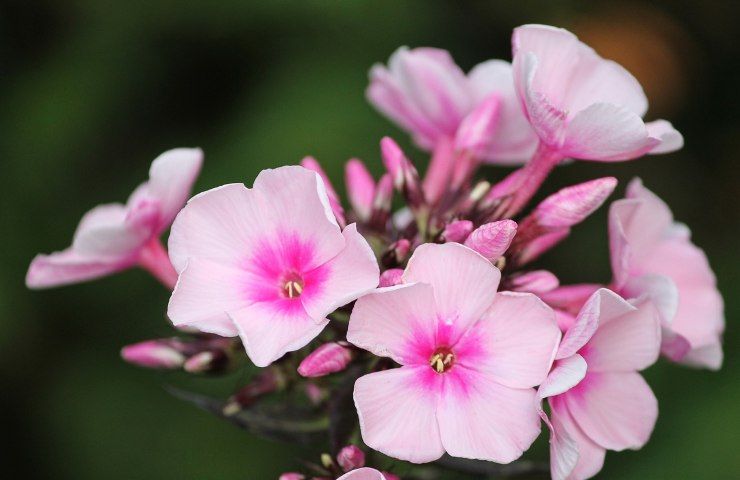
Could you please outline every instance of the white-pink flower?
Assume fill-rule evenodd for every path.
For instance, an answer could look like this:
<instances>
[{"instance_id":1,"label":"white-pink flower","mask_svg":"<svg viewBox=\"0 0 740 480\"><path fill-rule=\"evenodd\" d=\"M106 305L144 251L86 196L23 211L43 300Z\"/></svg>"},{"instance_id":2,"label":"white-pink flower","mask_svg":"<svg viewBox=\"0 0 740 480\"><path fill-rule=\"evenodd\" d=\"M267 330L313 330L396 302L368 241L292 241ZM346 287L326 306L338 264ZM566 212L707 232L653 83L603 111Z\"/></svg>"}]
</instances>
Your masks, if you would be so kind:
<instances>
[{"instance_id":1,"label":"white-pink flower","mask_svg":"<svg viewBox=\"0 0 740 480\"><path fill-rule=\"evenodd\" d=\"M388 66L376 65L370 71L370 84L367 90L367 97L376 108L413 136L414 140L421 148L432 150L442 142L454 140L461 125L467 124L457 143L464 147L475 146L475 155L481 159L495 163L520 163L528 159L536 148L536 137L520 109L514 88L510 63L499 60L486 61L473 68L467 76L456 64L448 51L426 47L411 49L400 47L390 58ZM485 133L485 141L475 132Z\"/></svg>"},{"instance_id":2,"label":"white-pink flower","mask_svg":"<svg viewBox=\"0 0 740 480\"><path fill-rule=\"evenodd\" d=\"M560 337L553 311L535 296L527 293L496 292L500 279L500 271L479 254L459 243L423 244L416 249L404 273L403 284L380 289L359 298L351 315L347 337L350 342L375 354L395 360L401 367L369 374L356 381L354 395L364 442L376 450L393 457L418 463L436 460L446 452L453 456L507 463L519 457L532 443L540 431L533 387L544 379L553 360Z\"/></svg>"},{"instance_id":3,"label":"white-pink flower","mask_svg":"<svg viewBox=\"0 0 740 480\"><path fill-rule=\"evenodd\" d=\"M148 181L139 186L131 195L126 204L112 203L98 206L86 213L78 225L71 247L65 250L47 255L38 255L33 259L26 277L26 285L31 288L46 288L85 281L111 274L137 265L147 269L169 286L173 286L177 277L159 241L159 236L169 226L188 198L193 184L202 166L203 152L199 149L180 148L164 152L152 162Z\"/></svg>"},{"instance_id":4,"label":"white-pink flower","mask_svg":"<svg viewBox=\"0 0 740 480\"><path fill-rule=\"evenodd\" d=\"M606 450L639 449L648 441L656 421L658 412L657 400L642 376L637 372L653 364L659 355L660 345L660 324L657 313L649 304L644 308L637 308L608 289L599 289L586 302L574 322L565 332L551 372L538 390L539 399L547 398L551 411L550 418L541 413L550 428L551 472L553 479L585 479L593 476L602 468Z\"/></svg>"},{"instance_id":5,"label":"white-pink flower","mask_svg":"<svg viewBox=\"0 0 740 480\"><path fill-rule=\"evenodd\" d=\"M301 348L318 335L328 322L327 315L378 285L379 269L372 251L353 223L341 231L332 212L323 181L316 173L296 165L261 171L250 190L242 184L225 185L194 196L175 219L169 240L169 252L172 263L180 275L169 304L168 314L175 325L195 327L199 330L225 336L240 336L250 359L258 366L266 366L286 353Z\"/></svg>"},{"instance_id":6,"label":"white-pink flower","mask_svg":"<svg viewBox=\"0 0 740 480\"><path fill-rule=\"evenodd\" d=\"M638 81L626 70L615 62L601 58L595 51L578 40L576 36L566 30L542 25L525 25L515 29L512 39L514 84L526 115L541 141L550 151L558 152L560 158L568 157L587 160L608 161L628 160L650 153L666 153L683 147L683 137L667 121L661 120L645 123L642 119L648 109L648 102Z\"/></svg>"},{"instance_id":7,"label":"white-pink flower","mask_svg":"<svg viewBox=\"0 0 740 480\"><path fill-rule=\"evenodd\" d=\"M723 357L721 339L725 324L723 300L716 286L716 279L703 251L691 242L689 229L684 225L675 222L670 209L660 198L643 186L639 179L635 179L628 186L626 198L612 203L609 215L609 229L614 289L626 298L648 297L661 314L663 329L663 353L672 360L712 369L720 369Z\"/></svg>"}]
</instances>

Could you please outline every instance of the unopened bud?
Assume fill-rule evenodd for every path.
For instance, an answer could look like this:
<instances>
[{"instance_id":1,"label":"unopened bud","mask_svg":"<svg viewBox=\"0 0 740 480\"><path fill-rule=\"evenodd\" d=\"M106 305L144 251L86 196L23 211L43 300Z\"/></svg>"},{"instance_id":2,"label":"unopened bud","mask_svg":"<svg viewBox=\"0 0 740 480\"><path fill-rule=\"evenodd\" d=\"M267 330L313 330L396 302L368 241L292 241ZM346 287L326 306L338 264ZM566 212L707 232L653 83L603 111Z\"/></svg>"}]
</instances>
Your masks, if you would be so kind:
<instances>
[{"instance_id":1,"label":"unopened bud","mask_svg":"<svg viewBox=\"0 0 740 480\"><path fill-rule=\"evenodd\" d=\"M613 177L605 177L565 188L548 197L539 204L534 211L533 215L539 225L547 227L569 227L581 222L601 206L606 199L613 191L617 184L617 180Z\"/></svg>"},{"instance_id":2,"label":"unopened bud","mask_svg":"<svg viewBox=\"0 0 740 480\"><path fill-rule=\"evenodd\" d=\"M330 469L334 464L334 463L331 456L327 453L322 453L320 456L322 466L325 468Z\"/></svg>"},{"instance_id":3,"label":"unopened bud","mask_svg":"<svg viewBox=\"0 0 740 480\"><path fill-rule=\"evenodd\" d=\"M176 369L181 367L185 360L185 356L174 347L171 339L163 339L159 340L150 340L126 346L121 349L121 356L126 362L143 367L161 369Z\"/></svg>"},{"instance_id":4,"label":"unopened bud","mask_svg":"<svg viewBox=\"0 0 740 480\"><path fill-rule=\"evenodd\" d=\"M373 202L373 209L370 222L373 227L377 229L384 230L389 217L393 195L393 181L390 174L385 174L380 179L377 185Z\"/></svg>"},{"instance_id":5,"label":"unopened bud","mask_svg":"<svg viewBox=\"0 0 740 480\"><path fill-rule=\"evenodd\" d=\"M523 265L532 261L551 249L568 236L570 232L570 228L564 227L558 229L552 230L541 235L529 241L520 247L516 252L516 265Z\"/></svg>"},{"instance_id":6,"label":"unopened bud","mask_svg":"<svg viewBox=\"0 0 740 480\"><path fill-rule=\"evenodd\" d=\"M402 238L391 244L382 256L382 262L385 266L392 267L401 264L406 258L412 245L408 239Z\"/></svg>"},{"instance_id":7,"label":"unopened bud","mask_svg":"<svg viewBox=\"0 0 740 480\"><path fill-rule=\"evenodd\" d=\"M186 360L183 367L186 372L193 373L211 373L224 370L228 364L229 358L227 354L222 350L211 350L209 351L203 351L196 354Z\"/></svg>"},{"instance_id":8,"label":"unopened bud","mask_svg":"<svg viewBox=\"0 0 740 480\"><path fill-rule=\"evenodd\" d=\"M305 476L299 473L293 472L287 472L282 474L281 474L278 480L305 480Z\"/></svg>"},{"instance_id":9,"label":"unopened bud","mask_svg":"<svg viewBox=\"0 0 740 480\"><path fill-rule=\"evenodd\" d=\"M344 370L352 358L352 351L336 342L331 342L321 346L308 355L300 364L298 368L298 373L305 377L319 377Z\"/></svg>"},{"instance_id":10,"label":"unopened bud","mask_svg":"<svg viewBox=\"0 0 740 480\"><path fill-rule=\"evenodd\" d=\"M501 101L500 97L496 94L492 94L482 102L477 105L462 121L457 131L455 138L455 146L457 150L466 150L471 152L477 156L490 145L498 123Z\"/></svg>"},{"instance_id":11,"label":"unopened bud","mask_svg":"<svg viewBox=\"0 0 740 480\"><path fill-rule=\"evenodd\" d=\"M350 159L345 166L345 179L347 192L349 200L359 220L365 222L369 220L373 209L373 202L375 195L375 182L373 178L362 161L358 159Z\"/></svg>"},{"instance_id":12,"label":"unopened bud","mask_svg":"<svg viewBox=\"0 0 740 480\"><path fill-rule=\"evenodd\" d=\"M442 239L447 242L463 243L474 229L474 224L468 220L459 220L448 223L442 233Z\"/></svg>"},{"instance_id":13,"label":"unopened bud","mask_svg":"<svg viewBox=\"0 0 740 480\"><path fill-rule=\"evenodd\" d=\"M224 415L228 416L235 415L244 408L250 406L260 397L273 392L284 386L284 380L282 374L276 368L268 368L255 376L250 383L243 387L233 395L228 400L222 411Z\"/></svg>"},{"instance_id":14,"label":"unopened bud","mask_svg":"<svg viewBox=\"0 0 740 480\"><path fill-rule=\"evenodd\" d=\"M346 223L344 215L344 211L339 197L337 193L325 172L322 168L317 160L314 157L308 156L301 161L301 166L313 171L319 175L323 182L331 208L340 226L343 227Z\"/></svg>"},{"instance_id":15,"label":"unopened bud","mask_svg":"<svg viewBox=\"0 0 740 480\"><path fill-rule=\"evenodd\" d=\"M341 449L337 456L337 462L342 469L346 472L354 469L363 467L365 464L365 456L364 452L354 445L348 445Z\"/></svg>"},{"instance_id":16,"label":"unopened bud","mask_svg":"<svg viewBox=\"0 0 740 480\"><path fill-rule=\"evenodd\" d=\"M415 208L421 206L424 202L421 186L418 173L416 169L395 141L389 137L384 137L381 141L381 152L384 164L393 181L395 188L401 192L411 208Z\"/></svg>"},{"instance_id":17,"label":"unopened bud","mask_svg":"<svg viewBox=\"0 0 740 480\"><path fill-rule=\"evenodd\" d=\"M465 245L481 254L486 258L493 261L497 259L505 253L516 234L517 228L517 223L511 220L502 220L496 222L488 223L481 226L472 232L465 242Z\"/></svg>"},{"instance_id":18,"label":"unopened bud","mask_svg":"<svg viewBox=\"0 0 740 480\"><path fill-rule=\"evenodd\" d=\"M384 271L380 276L379 287L387 287L397 285L402 283L402 276L404 272L402 269L397 268L393 268Z\"/></svg>"}]
</instances>

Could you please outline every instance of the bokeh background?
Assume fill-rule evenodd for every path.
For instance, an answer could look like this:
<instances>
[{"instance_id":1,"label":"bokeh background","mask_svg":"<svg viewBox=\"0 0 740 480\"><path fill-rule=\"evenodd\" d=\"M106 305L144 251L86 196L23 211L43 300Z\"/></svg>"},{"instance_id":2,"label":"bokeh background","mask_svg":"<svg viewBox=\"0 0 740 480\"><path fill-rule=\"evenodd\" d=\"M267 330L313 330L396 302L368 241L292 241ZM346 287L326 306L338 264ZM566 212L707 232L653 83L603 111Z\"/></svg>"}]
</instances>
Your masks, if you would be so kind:
<instances>
[{"instance_id":1,"label":"bokeh background","mask_svg":"<svg viewBox=\"0 0 740 480\"><path fill-rule=\"evenodd\" d=\"M646 373L659 399L662 412L651 441L642 451L608 455L602 478L740 478L740 332L739 168L740 152L740 46L738 1L584 2L329 1L219 1L3 0L0 6L0 353L3 471L32 479L267 479L298 466L297 457L314 455L322 446L304 450L258 439L169 396L161 386L185 380L135 368L118 359L121 345L171 333L163 319L168 293L143 272L133 271L92 283L41 292L26 291L22 281L33 254L65 248L82 213L98 203L123 200L146 175L151 159L174 146L201 146L207 158L196 192L235 180L250 183L261 168L297 162L306 154L315 155L338 182L343 161L354 155L364 159L379 173L378 139L387 133L396 136L421 163L424 158L397 129L374 112L364 99L367 71L374 62L383 61L400 45L448 48L465 70L488 58L509 58L511 28L524 23L547 23L570 28L602 53L623 63L643 83L651 104L649 118L669 118L685 134L686 147L678 153L619 164L576 163L557 170L545 190L609 174L617 176L623 184L637 174L672 206L676 217L692 227L695 241L707 251L726 301L725 367L718 373L688 370L661 362ZM609 281L605 208L574 231L573 237L542 260L566 281ZM238 376L193 382L194 387L227 393L242 380ZM491 167L481 173L495 180L506 172Z\"/></svg>"}]
</instances>

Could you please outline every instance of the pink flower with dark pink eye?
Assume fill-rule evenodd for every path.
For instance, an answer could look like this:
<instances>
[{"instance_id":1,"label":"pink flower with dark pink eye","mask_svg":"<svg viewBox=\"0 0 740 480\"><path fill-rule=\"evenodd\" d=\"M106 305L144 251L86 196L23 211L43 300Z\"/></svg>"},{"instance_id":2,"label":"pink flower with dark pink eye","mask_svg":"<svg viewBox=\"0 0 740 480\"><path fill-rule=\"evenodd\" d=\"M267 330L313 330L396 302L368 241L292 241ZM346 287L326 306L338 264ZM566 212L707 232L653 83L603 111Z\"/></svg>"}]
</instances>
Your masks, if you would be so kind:
<instances>
[{"instance_id":1,"label":"pink flower with dark pink eye","mask_svg":"<svg viewBox=\"0 0 740 480\"><path fill-rule=\"evenodd\" d=\"M257 366L266 366L286 353L301 348L318 335L328 322L327 315L378 285L379 269L372 251L353 223L341 231L333 214L323 182L316 173L297 165L261 171L250 190L242 184L228 184L200 194L191 199L174 222L169 241L170 259L180 275L169 304L168 314L175 325L194 327L202 331L225 336L240 336L249 357Z\"/></svg>"},{"instance_id":2,"label":"pink flower with dark pink eye","mask_svg":"<svg viewBox=\"0 0 740 480\"><path fill-rule=\"evenodd\" d=\"M578 159L602 161L631 160L647 153L666 153L682 148L683 137L668 121L661 120L645 123L642 119L648 108L648 102L638 81L624 68L612 61L604 59L567 30L541 25L525 25L515 29L512 39L514 84L525 113L541 141L550 151L558 152L560 158L570 157Z\"/></svg>"},{"instance_id":3,"label":"pink flower with dark pink eye","mask_svg":"<svg viewBox=\"0 0 740 480\"><path fill-rule=\"evenodd\" d=\"M725 324L723 300L716 286L716 279L703 251L691 242L689 229L684 225L675 222L668 206L652 192L643 186L639 179L634 179L628 187L626 198L613 203L609 215L609 227L612 267L614 276L612 287L626 298L648 298L660 312L663 328L663 353L670 359L691 365L715 369L721 368L723 356L721 339Z\"/></svg>"},{"instance_id":4,"label":"pink flower with dark pink eye","mask_svg":"<svg viewBox=\"0 0 740 480\"><path fill-rule=\"evenodd\" d=\"M367 97L376 108L413 136L414 140L421 148L432 150L455 139L458 147L471 150L477 158L494 163L520 163L528 159L536 148L536 137L518 105L512 77L511 65L502 60L493 60L482 63L473 68L467 76L456 64L447 51L428 47L409 49L402 46L391 56L387 67L376 64L371 70Z\"/></svg>"},{"instance_id":5,"label":"pink flower with dark pink eye","mask_svg":"<svg viewBox=\"0 0 740 480\"><path fill-rule=\"evenodd\" d=\"M649 304L638 309L610 290L600 289L588 299L572 325L566 330L556 356L556 362L547 378L538 389L539 399L547 398L551 409L550 419L540 412L550 428L551 472L553 479L584 479L595 475L602 468L606 450L639 449L648 441L656 421L658 412L657 400L642 376L637 372L653 364L659 355L660 343L660 324L657 313Z\"/></svg>"},{"instance_id":6,"label":"pink flower with dark pink eye","mask_svg":"<svg viewBox=\"0 0 740 480\"><path fill-rule=\"evenodd\" d=\"M165 152L153 161L149 173L149 180L138 187L131 195L125 205L117 203L104 204L94 208L84 215L78 226L71 246L65 250L47 255L38 255L33 259L26 277L26 283L29 288L45 288L81 282L105 276L135 266L147 269L168 286L174 286L177 277L158 238L167 229L190 195L191 189L202 165L203 153L200 149L179 148Z\"/></svg>"},{"instance_id":7,"label":"pink flower with dark pink eye","mask_svg":"<svg viewBox=\"0 0 740 480\"><path fill-rule=\"evenodd\" d=\"M375 354L396 360L402 367L373 373L360 378L355 385L354 396L364 442L372 448L393 457L418 463L436 460L446 452L453 456L508 463L519 457L532 443L540 431L533 387L545 379L561 337L553 311L531 293L496 292L501 274L488 260L467 247L454 243L420 245L414 252L403 275L403 284L376 290L358 299L351 315L347 337L350 342Z\"/></svg>"}]
</instances>

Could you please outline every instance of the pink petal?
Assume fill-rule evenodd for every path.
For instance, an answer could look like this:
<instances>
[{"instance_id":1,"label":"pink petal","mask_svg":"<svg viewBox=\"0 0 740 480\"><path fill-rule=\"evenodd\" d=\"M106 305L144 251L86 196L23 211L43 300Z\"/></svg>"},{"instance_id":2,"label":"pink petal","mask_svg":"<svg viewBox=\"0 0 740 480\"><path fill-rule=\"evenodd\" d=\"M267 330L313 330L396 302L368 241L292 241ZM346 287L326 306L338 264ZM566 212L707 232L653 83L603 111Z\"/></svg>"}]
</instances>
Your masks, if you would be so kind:
<instances>
[{"instance_id":1,"label":"pink petal","mask_svg":"<svg viewBox=\"0 0 740 480\"><path fill-rule=\"evenodd\" d=\"M559 397L550 399L550 403L552 412L551 417L553 428L550 450L551 454L551 472L553 480L563 479L578 480L594 477L603 467L606 450L592 441L579 427Z\"/></svg>"},{"instance_id":2,"label":"pink petal","mask_svg":"<svg viewBox=\"0 0 740 480\"><path fill-rule=\"evenodd\" d=\"M587 363L580 355L576 354L555 362L552 369L546 378L539 387L537 392L539 398L545 398L561 394L576 386L585 377L587 369Z\"/></svg>"},{"instance_id":3,"label":"pink petal","mask_svg":"<svg viewBox=\"0 0 740 480\"><path fill-rule=\"evenodd\" d=\"M403 270L401 269L395 268L386 270L380 275L379 283L379 287L387 287L397 285L402 283Z\"/></svg>"},{"instance_id":4,"label":"pink petal","mask_svg":"<svg viewBox=\"0 0 740 480\"><path fill-rule=\"evenodd\" d=\"M358 414L363 441L370 447L388 456L416 463L430 462L442 456L444 451L440 437L440 430L435 415L438 395L435 391L427 389L420 380L427 372L436 375L427 365L414 367L404 367L372 373L359 378L355 384L354 399Z\"/></svg>"},{"instance_id":5,"label":"pink petal","mask_svg":"<svg viewBox=\"0 0 740 480\"><path fill-rule=\"evenodd\" d=\"M307 290L300 297L306 311L310 316L318 321L322 321L330 313L376 287L379 280L379 267L374 254L364 237L357 232L356 224L352 223L344 229L345 247L338 255L322 266L324 279L320 290L314 294Z\"/></svg>"},{"instance_id":6,"label":"pink petal","mask_svg":"<svg viewBox=\"0 0 740 480\"><path fill-rule=\"evenodd\" d=\"M485 460L500 463L508 463L520 457L529 447L540 433L540 420L535 407L535 392L531 389L515 389L502 386L485 375L471 371L469 381L464 391L448 391L440 397L437 418L444 448L451 456ZM429 438L419 434L416 438Z\"/></svg>"},{"instance_id":7,"label":"pink petal","mask_svg":"<svg viewBox=\"0 0 740 480\"><path fill-rule=\"evenodd\" d=\"M329 201L329 203L335 218L342 229L346 224L343 207L340 199L329 178L317 160L314 157L308 156L302 159L301 166L314 172L320 176Z\"/></svg>"},{"instance_id":8,"label":"pink petal","mask_svg":"<svg viewBox=\"0 0 740 480\"><path fill-rule=\"evenodd\" d=\"M87 212L83 217L74 235L72 249L80 255L95 257L110 260L117 260L131 255L149 239L151 233L148 229L143 231L129 228L126 223L127 209L122 205L116 203L100 205Z\"/></svg>"},{"instance_id":9,"label":"pink petal","mask_svg":"<svg viewBox=\"0 0 740 480\"><path fill-rule=\"evenodd\" d=\"M559 286L559 280L553 273L546 270L537 270L527 272L511 277L510 281L511 289L515 291L539 294L551 291L555 289Z\"/></svg>"},{"instance_id":10,"label":"pink petal","mask_svg":"<svg viewBox=\"0 0 740 480\"><path fill-rule=\"evenodd\" d=\"M386 477L380 472L372 468L366 467L355 469L341 476L336 480L386 480Z\"/></svg>"},{"instance_id":11,"label":"pink petal","mask_svg":"<svg viewBox=\"0 0 740 480\"><path fill-rule=\"evenodd\" d=\"M454 148L454 142L446 136L442 136L436 142L432 156L423 181L423 189L428 203L433 204L439 200L449 187L450 179L454 173L455 163L457 157Z\"/></svg>"},{"instance_id":12,"label":"pink petal","mask_svg":"<svg viewBox=\"0 0 740 480\"><path fill-rule=\"evenodd\" d=\"M203 151L198 148L177 148L163 153L153 161L149 173L148 192L158 200L160 205L159 216L160 231L166 228L171 224L178 212L182 209L190 195L192 187L200 171L203 160Z\"/></svg>"},{"instance_id":13,"label":"pink petal","mask_svg":"<svg viewBox=\"0 0 740 480\"><path fill-rule=\"evenodd\" d=\"M659 154L672 152L683 148L684 140L680 132L674 129L671 123L665 120L657 120L645 123L650 137L659 139L660 143L653 148L649 153L654 154Z\"/></svg>"},{"instance_id":14,"label":"pink petal","mask_svg":"<svg viewBox=\"0 0 740 480\"><path fill-rule=\"evenodd\" d=\"M675 283L668 276L660 275L647 274L635 277L630 277L619 291L628 298L651 302L659 314L663 322L667 325L673 322L677 312L679 303L679 292Z\"/></svg>"},{"instance_id":15,"label":"pink petal","mask_svg":"<svg viewBox=\"0 0 740 480\"><path fill-rule=\"evenodd\" d=\"M614 161L629 160L643 155L654 148L660 141L649 136L644 123L638 114L624 107L606 103L594 103L576 114L565 129L565 140L560 152L565 156L580 159L602 161Z\"/></svg>"},{"instance_id":16,"label":"pink petal","mask_svg":"<svg viewBox=\"0 0 740 480\"><path fill-rule=\"evenodd\" d=\"M721 368L723 361L723 352L721 343L716 343L696 348L695 348L688 352L685 357L683 357L682 362L690 366L705 368L712 370L718 370Z\"/></svg>"},{"instance_id":17,"label":"pink petal","mask_svg":"<svg viewBox=\"0 0 740 480\"><path fill-rule=\"evenodd\" d=\"M492 303L501 277L500 271L479 254L468 248L457 243L435 244L428 243L417 247L409 261L403 277L405 283L421 282L430 284L433 288L437 314L447 323L453 323L462 330L477 321Z\"/></svg>"},{"instance_id":18,"label":"pink petal","mask_svg":"<svg viewBox=\"0 0 740 480\"><path fill-rule=\"evenodd\" d=\"M345 181L349 200L360 221L368 221L372 212L373 202L375 194L375 181L361 160L357 159L351 159L346 163L345 170Z\"/></svg>"},{"instance_id":19,"label":"pink petal","mask_svg":"<svg viewBox=\"0 0 740 480\"><path fill-rule=\"evenodd\" d=\"M574 323L565 333L556 357L558 359L570 357L577 352L592 338L600 323L606 320L636 310L615 293L605 288L601 288L592 294L581 309Z\"/></svg>"},{"instance_id":20,"label":"pink petal","mask_svg":"<svg viewBox=\"0 0 740 480\"><path fill-rule=\"evenodd\" d=\"M433 337L436 332L436 318L435 305L432 287L427 284L416 283L400 285L378 289L359 298L355 304L350 319L347 335L347 340L357 346L371 352L376 355L390 357L399 363L406 364L410 362L420 364L428 368L429 357L422 347L433 345Z\"/></svg>"},{"instance_id":21,"label":"pink petal","mask_svg":"<svg viewBox=\"0 0 740 480\"><path fill-rule=\"evenodd\" d=\"M641 375L635 372L611 372L609 373L589 373L580 384L560 397L573 417L584 433L600 446L610 450L639 449L647 442L657 420L658 406L655 396Z\"/></svg>"},{"instance_id":22,"label":"pink petal","mask_svg":"<svg viewBox=\"0 0 740 480\"><path fill-rule=\"evenodd\" d=\"M573 314L577 314L590 296L601 287L597 284L577 284L562 286L546 292L542 292L539 296L547 303L554 308L560 309Z\"/></svg>"},{"instance_id":23,"label":"pink petal","mask_svg":"<svg viewBox=\"0 0 740 480\"><path fill-rule=\"evenodd\" d=\"M256 366L261 367L267 366L287 353L304 347L320 333L328 323L328 319L318 323L307 314L299 302L287 299L282 301L255 303L237 310L228 312L229 316L236 326L239 334L248 356Z\"/></svg>"},{"instance_id":24,"label":"pink petal","mask_svg":"<svg viewBox=\"0 0 740 480\"><path fill-rule=\"evenodd\" d=\"M501 99L495 92L478 104L461 122L457 130L455 138L455 148L458 150L468 150L478 156L492 144L493 138L499 123L501 104Z\"/></svg>"},{"instance_id":25,"label":"pink petal","mask_svg":"<svg viewBox=\"0 0 740 480\"><path fill-rule=\"evenodd\" d=\"M488 358L479 360L468 367L487 372L494 381L512 388L527 388L536 386L546 378L558 346L561 334L556 322L554 311L532 293L499 292L491 307L468 334L482 335L481 342Z\"/></svg>"},{"instance_id":26,"label":"pink petal","mask_svg":"<svg viewBox=\"0 0 740 480\"><path fill-rule=\"evenodd\" d=\"M238 310L250 303L244 292L245 288L243 272L235 268L199 258L193 258L187 263L186 267L181 273L168 305L168 316L176 326L188 326L196 328L201 331L226 336L235 336L239 333L227 313Z\"/></svg>"},{"instance_id":27,"label":"pink petal","mask_svg":"<svg viewBox=\"0 0 740 480\"><path fill-rule=\"evenodd\" d=\"M684 359L691 349L691 344L686 338L681 335L674 332L663 324L661 331L661 353L672 361L678 362Z\"/></svg>"},{"instance_id":28,"label":"pink petal","mask_svg":"<svg viewBox=\"0 0 740 480\"><path fill-rule=\"evenodd\" d=\"M48 288L86 281L105 276L116 272L128 267L131 263L120 263L113 261L85 257L70 249L46 255L37 255L31 263L25 279L26 286L33 289Z\"/></svg>"}]
</instances>

